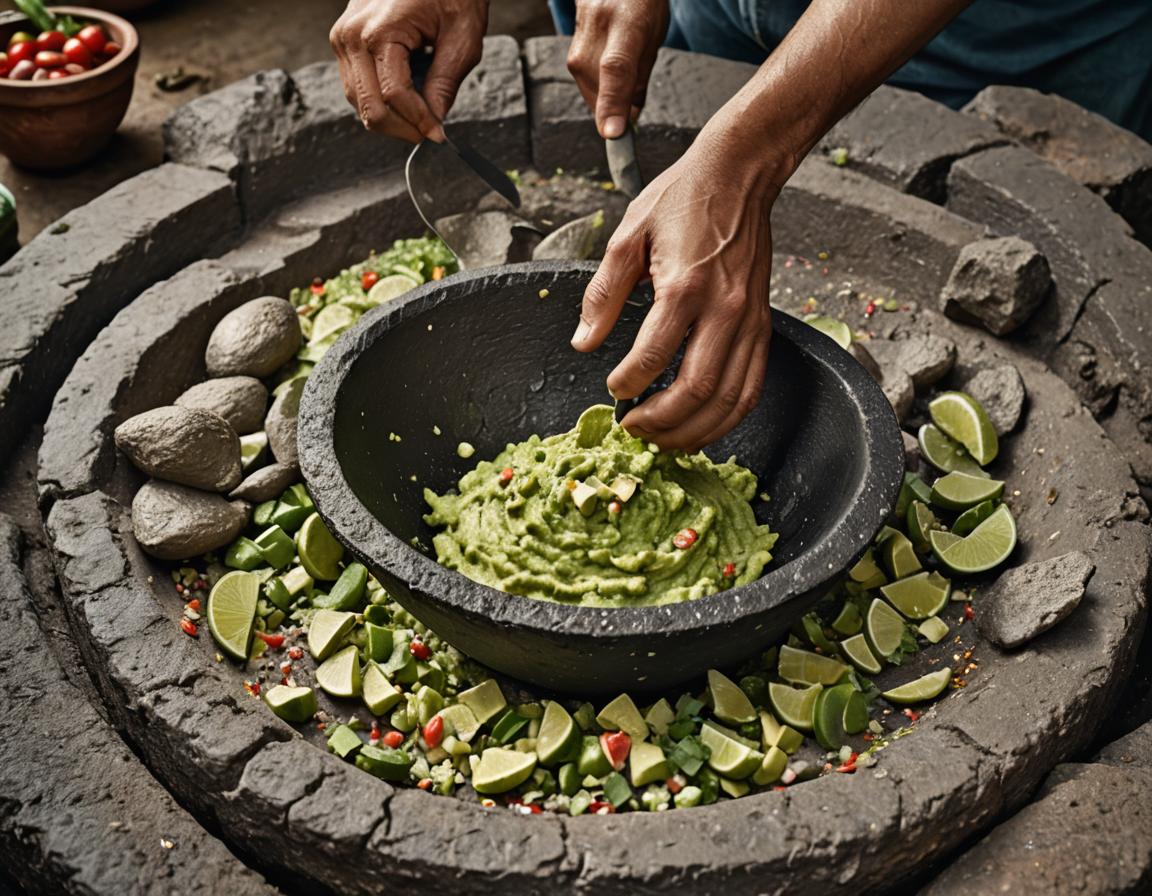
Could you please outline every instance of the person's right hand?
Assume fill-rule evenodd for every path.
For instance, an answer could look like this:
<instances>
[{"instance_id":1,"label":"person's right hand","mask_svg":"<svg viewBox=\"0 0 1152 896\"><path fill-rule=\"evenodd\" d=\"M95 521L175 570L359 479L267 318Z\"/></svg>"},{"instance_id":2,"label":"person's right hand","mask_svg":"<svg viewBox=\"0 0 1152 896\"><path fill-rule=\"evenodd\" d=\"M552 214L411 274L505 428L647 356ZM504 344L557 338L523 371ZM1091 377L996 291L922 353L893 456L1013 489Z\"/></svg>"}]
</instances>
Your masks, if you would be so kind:
<instances>
[{"instance_id":1,"label":"person's right hand","mask_svg":"<svg viewBox=\"0 0 1152 896\"><path fill-rule=\"evenodd\" d=\"M450 109L462 81L481 58L483 37L487 26L488 0L352 0L330 31L330 41L337 56L347 98L367 128L416 143L425 138L440 142L444 139L441 123ZM422 50L427 44L434 47L434 57L421 94L413 85L409 54Z\"/></svg>"},{"instance_id":2,"label":"person's right hand","mask_svg":"<svg viewBox=\"0 0 1152 896\"><path fill-rule=\"evenodd\" d=\"M589 108L593 110L598 131L606 140L619 137L644 104L648 81L659 48L665 39L669 24L669 0L577 0L575 30L567 60L568 66Z\"/></svg>"}]
</instances>

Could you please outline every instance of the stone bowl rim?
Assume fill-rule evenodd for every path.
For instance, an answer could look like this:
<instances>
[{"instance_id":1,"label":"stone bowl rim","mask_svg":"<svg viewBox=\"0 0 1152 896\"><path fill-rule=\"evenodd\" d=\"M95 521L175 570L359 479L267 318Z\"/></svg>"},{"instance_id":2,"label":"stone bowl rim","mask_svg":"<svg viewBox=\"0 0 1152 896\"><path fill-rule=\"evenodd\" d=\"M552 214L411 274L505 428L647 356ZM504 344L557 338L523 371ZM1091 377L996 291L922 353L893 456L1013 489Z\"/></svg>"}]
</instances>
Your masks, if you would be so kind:
<instances>
[{"instance_id":1,"label":"stone bowl rim","mask_svg":"<svg viewBox=\"0 0 1152 896\"><path fill-rule=\"evenodd\" d=\"M542 277L551 283L573 273L593 275L596 262L547 262L513 264L463 272L423 285L365 314L324 356L309 375L301 397L298 436L301 471L318 511L334 535L353 553L410 586L417 582L421 596L459 613L482 614L492 625L533 628L545 633L562 629L567 636L624 638L699 632L721 625L732 625L781 606L838 578L863 554L885 522L902 482L905 463L899 424L880 386L854 358L830 339L787 313L773 308L773 338L785 338L836 376L861 415L867 447L864 472L848 512L826 534L793 559L770 570L755 582L699 599L668 605L609 608L570 605L510 595L446 568L390 531L360 500L344 476L336 454L334 421L339 392L359 354L393 327L451 300L458 300L494 278L522 277L524 287L534 291Z\"/></svg>"}]
</instances>

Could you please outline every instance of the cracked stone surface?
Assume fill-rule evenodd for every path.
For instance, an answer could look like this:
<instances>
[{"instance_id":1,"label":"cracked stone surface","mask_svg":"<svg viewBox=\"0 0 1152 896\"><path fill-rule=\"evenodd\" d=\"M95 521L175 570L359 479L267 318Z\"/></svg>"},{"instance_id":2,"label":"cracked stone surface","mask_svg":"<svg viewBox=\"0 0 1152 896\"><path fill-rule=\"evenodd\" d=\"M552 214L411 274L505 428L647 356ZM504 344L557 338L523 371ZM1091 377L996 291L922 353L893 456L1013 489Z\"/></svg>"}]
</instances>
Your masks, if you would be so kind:
<instances>
[{"instance_id":1,"label":"cracked stone surface","mask_svg":"<svg viewBox=\"0 0 1152 896\"><path fill-rule=\"evenodd\" d=\"M997 336L1004 336L1020 327L1042 303L1051 286L1051 276L1046 259L1028 242L1013 235L979 241L964 247L941 297L944 312L962 321L978 323Z\"/></svg>"},{"instance_id":2,"label":"cracked stone surface","mask_svg":"<svg viewBox=\"0 0 1152 896\"><path fill-rule=\"evenodd\" d=\"M979 592L977 602L977 626L981 633L993 643L1007 649L1017 648L1060 623L1074 611L1081 601L1095 568L1089 557L1082 552L1074 551L1056 558L1015 567L1004 572L992 586Z\"/></svg>"}]
</instances>

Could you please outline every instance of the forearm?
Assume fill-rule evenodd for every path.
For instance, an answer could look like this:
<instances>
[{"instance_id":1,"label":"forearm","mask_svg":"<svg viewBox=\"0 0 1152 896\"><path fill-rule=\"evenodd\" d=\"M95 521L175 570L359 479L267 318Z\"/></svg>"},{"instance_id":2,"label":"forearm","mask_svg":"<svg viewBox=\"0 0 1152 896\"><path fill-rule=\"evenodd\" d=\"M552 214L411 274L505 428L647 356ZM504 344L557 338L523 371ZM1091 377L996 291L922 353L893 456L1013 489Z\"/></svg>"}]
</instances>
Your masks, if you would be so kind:
<instances>
[{"instance_id":1,"label":"forearm","mask_svg":"<svg viewBox=\"0 0 1152 896\"><path fill-rule=\"evenodd\" d=\"M972 0L813 0L803 16L753 77L714 117L702 132L698 142L703 150L723 152L736 170L746 172L746 180L769 190L779 189L811 149L830 128L934 36Z\"/></svg>"}]
</instances>

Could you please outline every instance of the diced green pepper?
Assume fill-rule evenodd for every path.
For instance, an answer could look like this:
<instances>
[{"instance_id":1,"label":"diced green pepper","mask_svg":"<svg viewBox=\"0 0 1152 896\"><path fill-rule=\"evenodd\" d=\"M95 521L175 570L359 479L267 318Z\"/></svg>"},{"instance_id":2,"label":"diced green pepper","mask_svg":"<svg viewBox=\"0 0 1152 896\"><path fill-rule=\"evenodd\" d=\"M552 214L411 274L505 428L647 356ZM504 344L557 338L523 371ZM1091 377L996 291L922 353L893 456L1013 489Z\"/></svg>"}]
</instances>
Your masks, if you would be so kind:
<instances>
[{"instance_id":1,"label":"diced green pepper","mask_svg":"<svg viewBox=\"0 0 1152 896\"><path fill-rule=\"evenodd\" d=\"M263 555L259 547L251 540L242 536L234 541L229 547L224 558L225 565L231 568L244 571L251 571L265 562Z\"/></svg>"},{"instance_id":2,"label":"diced green pepper","mask_svg":"<svg viewBox=\"0 0 1152 896\"><path fill-rule=\"evenodd\" d=\"M295 556L295 543L279 526L273 525L258 536L254 542L259 549L265 561L276 570L289 565Z\"/></svg>"}]
</instances>

